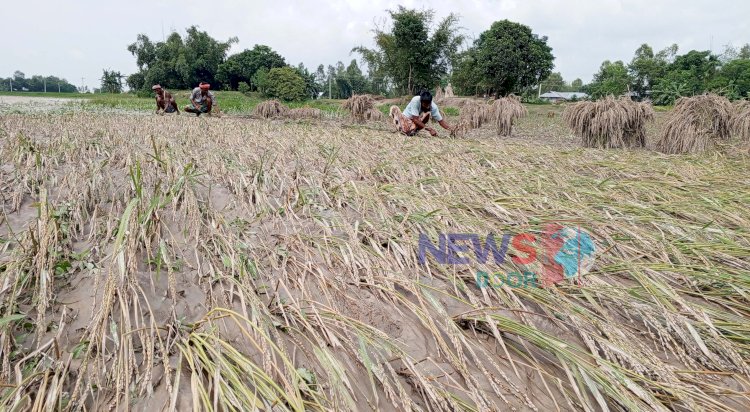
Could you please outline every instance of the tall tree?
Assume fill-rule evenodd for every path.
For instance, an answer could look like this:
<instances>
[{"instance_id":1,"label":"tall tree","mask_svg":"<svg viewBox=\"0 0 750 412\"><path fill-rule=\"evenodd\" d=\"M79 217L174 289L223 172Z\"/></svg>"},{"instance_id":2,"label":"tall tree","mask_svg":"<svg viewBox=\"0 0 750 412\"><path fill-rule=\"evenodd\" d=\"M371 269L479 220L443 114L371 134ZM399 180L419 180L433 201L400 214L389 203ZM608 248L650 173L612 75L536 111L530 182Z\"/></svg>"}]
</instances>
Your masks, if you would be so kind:
<instances>
[{"instance_id":1,"label":"tall tree","mask_svg":"<svg viewBox=\"0 0 750 412\"><path fill-rule=\"evenodd\" d=\"M631 89L641 97L647 96L650 92L666 73L669 64L667 61L668 51L659 55L655 55L652 48L647 44L643 44L637 49L633 58L627 68L632 79Z\"/></svg>"},{"instance_id":2,"label":"tall tree","mask_svg":"<svg viewBox=\"0 0 750 412\"><path fill-rule=\"evenodd\" d=\"M311 73L304 65L305 64L301 63L295 68L299 75L303 80L305 85L304 92L307 98L317 99L320 91L320 86L316 81L316 77L315 73Z\"/></svg>"},{"instance_id":3,"label":"tall tree","mask_svg":"<svg viewBox=\"0 0 750 412\"><path fill-rule=\"evenodd\" d=\"M146 90L153 84L158 83L169 88L185 89L193 87L200 81L206 81L213 84L215 88L221 88L221 83L217 81L216 75L219 65L225 61L226 54L232 44L237 42L237 38L233 37L223 42L214 39L204 31L200 31L196 26L192 26L187 29L187 34L184 39L179 33L174 32L163 42L154 43L144 34L138 35L137 41L126 48L135 58L140 71L128 77L127 82L131 88L136 89Z\"/></svg>"},{"instance_id":4,"label":"tall tree","mask_svg":"<svg viewBox=\"0 0 750 412\"><path fill-rule=\"evenodd\" d=\"M551 49L547 44L547 37L534 34L528 26L506 20L494 22L488 31L482 32L470 50L463 56L459 69L458 78L479 82L497 96L503 96L539 83L550 75L552 70L554 57Z\"/></svg>"},{"instance_id":5,"label":"tall tree","mask_svg":"<svg viewBox=\"0 0 750 412\"><path fill-rule=\"evenodd\" d=\"M609 95L619 96L627 92L632 80L625 65L622 61L611 62L607 60L602 63L598 73L594 75L592 83L588 85L589 95L590 93L595 99Z\"/></svg>"},{"instance_id":6,"label":"tall tree","mask_svg":"<svg viewBox=\"0 0 750 412\"><path fill-rule=\"evenodd\" d=\"M278 67L285 67L287 64L284 58L268 46L256 44L252 49L247 49L237 54L232 55L223 63L218 66L217 79L223 83L229 85L230 89L236 90L240 82L246 82L250 83L253 76L259 69L264 68L267 70Z\"/></svg>"},{"instance_id":7,"label":"tall tree","mask_svg":"<svg viewBox=\"0 0 750 412\"><path fill-rule=\"evenodd\" d=\"M692 50L684 55L676 56L673 63L669 65L667 72L664 80L673 83L681 83L685 85L689 94L693 95L702 93L708 89L709 84L716 73L719 63L719 58L708 51L700 51Z\"/></svg>"},{"instance_id":8,"label":"tall tree","mask_svg":"<svg viewBox=\"0 0 750 412\"><path fill-rule=\"evenodd\" d=\"M430 10L420 11L399 6L396 10L388 11L392 21L392 29L379 28L375 30L376 49L357 47L352 50L359 53L367 64L371 76L391 79L400 92L413 94L420 89L434 87L448 74L452 61L464 39L463 35L458 34L458 16L451 14L437 24L431 34L429 29L433 24L434 12Z\"/></svg>"},{"instance_id":9,"label":"tall tree","mask_svg":"<svg viewBox=\"0 0 750 412\"><path fill-rule=\"evenodd\" d=\"M103 74L101 80L101 91L105 93L122 93L122 80L124 76L119 72L112 70L103 70Z\"/></svg>"},{"instance_id":10,"label":"tall tree","mask_svg":"<svg viewBox=\"0 0 750 412\"><path fill-rule=\"evenodd\" d=\"M544 93L551 91L559 91L563 92L568 90L570 87L564 80L560 72L552 72L546 79L541 82L541 92Z\"/></svg>"},{"instance_id":11,"label":"tall tree","mask_svg":"<svg viewBox=\"0 0 750 412\"><path fill-rule=\"evenodd\" d=\"M723 94L732 99L746 98L750 98L750 59L735 59L723 65L720 70L710 84L710 89Z\"/></svg>"},{"instance_id":12,"label":"tall tree","mask_svg":"<svg viewBox=\"0 0 750 412\"><path fill-rule=\"evenodd\" d=\"M281 99L286 101L303 100L307 97L305 89L305 81L296 68L287 66L282 68L274 68L268 71L265 81L266 88L265 93L267 96ZM260 70L266 70L264 68Z\"/></svg>"}]
</instances>

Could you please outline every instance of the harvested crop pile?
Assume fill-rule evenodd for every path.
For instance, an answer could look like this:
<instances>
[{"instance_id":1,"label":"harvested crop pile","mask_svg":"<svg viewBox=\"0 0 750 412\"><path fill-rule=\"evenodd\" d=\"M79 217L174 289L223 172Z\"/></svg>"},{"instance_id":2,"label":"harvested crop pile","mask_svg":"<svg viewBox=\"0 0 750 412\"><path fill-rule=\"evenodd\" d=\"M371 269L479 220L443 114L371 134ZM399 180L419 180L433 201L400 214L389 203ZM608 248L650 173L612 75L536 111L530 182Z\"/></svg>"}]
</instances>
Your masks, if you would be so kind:
<instances>
[{"instance_id":1,"label":"harvested crop pile","mask_svg":"<svg viewBox=\"0 0 750 412\"><path fill-rule=\"evenodd\" d=\"M492 106L480 101L472 100L464 104L464 105L460 110L460 119L466 120L469 126L474 129L479 128L493 119Z\"/></svg>"},{"instance_id":2,"label":"harvested crop pile","mask_svg":"<svg viewBox=\"0 0 750 412\"><path fill-rule=\"evenodd\" d=\"M383 131L291 122L274 124L254 120L69 113L0 116L0 410L97 410L346 411L399 410L450 411L741 411L747 409L750 348L750 231L750 197L745 189L747 160L738 155L704 158L664 156L654 153L562 150L532 136L521 141L389 139ZM478 284L480 272L511 277L525 271L544 274L545 268L556 269L560 282L549 285ZM576 270L575 257L585 251L568 232L577 227L588 233L596 248L589 271ZM420 240L424 237L439 253L458 254L470 263L440 263L431 253L420 263ZM489 233L494 233L498 250L507 233L507 260L490 252Z\"/></svg>"},{"instance_id":3,"label":"harvested crop pile","mask_svg":"<svg viewBox=\"0 0 750 412\"><path fill-rule=\"evenodd\" d=\"M371 111L375 110L373 97L369 95L354 95L345 101L344 105L344 109L349 111L354 119L358 122L362 123L368 120L372 115Z\"/></svg>"},{"instance_id":4,"label":"harvested crop pile","mask_svg":"<svg viewBox=\"0 0 750 412\"><path fill-rule=\"evenodd\" d=\"M518 119L526 116L528 112L521 102L520 98L514 95L510 95L496 100L492 103L492 115L495 122L497 133L500 136L510 136L512 131L513 123Z\"/></svg>"},{"instance_id":5,"label":"harvested crop pile","mask_svg":"<svg viewBox=\"0 0 750 412\"><path fill-rule=\"evenodd\" d=\"M372 108L365 113L365 116L366 120L371 121L381 121L385 119L385 117L382 112L375 108Z\"/></svg>"},{"instance_id":6,"label":"harvested crop pile","mask_svg":"<svg viewBox=\"0 0 750 412\"><path fill-rule=\"evenodd\" d=\"M656 143L656 149L662 152L670 154L693 153L700 153L712 148L719 142L728 141L731 135L730 130L730 124L733 114L733 106L727 98L713 94L707 94L699 96L687 97L678 99L659 139Z\"/></svg>"},{"instance_id":7,"label":"harvested crop pile","mask_svg":"<svg viewBox=\"0 0 750 412\"><path fill-rule=\"evenodd\" d=\"M629 148L646 147L646 124L654 119L654 112L652 106L646 102L635 102L627 97L616 98L609 96L593 102L587 101L578 102L567 107L562 116L563 120L573 131L576 135L582 138L582 145L585 147L605 149L610 148Z\"/></svg>"},{"instance_id":8,"label":"harvested crop pile","mask_svg":"<svg viewBox=\"0 0 750 412\"><path fill-rule=\"evenodd\" d=\"M260 103L255 107L254 111L254 115L259 116L265 118L272 118L286 115L289 111L289 108L277 100L273 99L271 100L267 100Z\"/></svg>"},{"instance_id":9,"label":"harvested crop pile","mask_svg":"<svg viewBox=\"0 0 750 412\"><path fill-rule=\"evenodd\" d=\"M321 118L323 114L320 109L314 108L305 107L303 108L297 108L291 109L286 112L285 116L294 119L317 119Z\"/></svg>"},{"instance_id":10,"label":"harvested crop pile","mask_svg":"<svg viewBox=\"0 0 750 412\"><path fill-rule=\"evenodd\" d=\"M730 127L732 135L740 138L746 142L750 141L750 101L746 100L742 100L735 103L735 109L731 120Z\"/></svg>"}]
</instances>

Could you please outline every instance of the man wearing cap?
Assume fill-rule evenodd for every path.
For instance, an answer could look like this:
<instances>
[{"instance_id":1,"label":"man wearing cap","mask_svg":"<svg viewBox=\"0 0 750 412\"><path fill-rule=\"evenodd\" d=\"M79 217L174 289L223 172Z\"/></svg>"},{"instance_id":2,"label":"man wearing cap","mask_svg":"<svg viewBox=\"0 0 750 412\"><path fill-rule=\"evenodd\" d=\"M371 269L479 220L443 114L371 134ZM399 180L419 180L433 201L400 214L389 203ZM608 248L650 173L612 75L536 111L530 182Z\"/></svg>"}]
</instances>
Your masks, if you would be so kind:
<instances>
[{"instance_id":1,"label":"man wearing cap","mask_svg":"<svg viewBox=\"0 0 750 412\"><path fill-rule=\"evenodd\" d=\"M390 115L396 127L399 132L408 136L413 136L419 131L423 129L427 130L432 136L437 136L437 131L426 125L432 117L442 127L447 130L453 130L443 118L437 106L432 100L432 94L428 91L423 91L420 95L414 96L403 112L403 114L397 106L390 107Z\"/></svg>"},{"instance_id":2,"label":"man wearing cap","mask_svg":"<svg viewBox=\"0 0 750 412\"><path fill-rule=\"evenodd\" d=\"M210 85L205 82L200 82L199 86L193 89L190 99L191 105L187 106L183 109L187 112L194 113L198 116L203 113L210 115L213 107L216 102L214 94L209 91Z\"/></svg>"},{"instance_id":3,"label":"man wearing cap","mask_svg":"<svg viewBox=\"0 0 750 412\"><path fill-rule=\"evenodd\" d=\"M152 86L152 90L155 92L156 106L157 104L156 114L162 115L165 113L175 113L175 111L178 116L180 113L178 107L175 100L173 96L157 84L157 85Z\"/></svg>"}]
</instances>

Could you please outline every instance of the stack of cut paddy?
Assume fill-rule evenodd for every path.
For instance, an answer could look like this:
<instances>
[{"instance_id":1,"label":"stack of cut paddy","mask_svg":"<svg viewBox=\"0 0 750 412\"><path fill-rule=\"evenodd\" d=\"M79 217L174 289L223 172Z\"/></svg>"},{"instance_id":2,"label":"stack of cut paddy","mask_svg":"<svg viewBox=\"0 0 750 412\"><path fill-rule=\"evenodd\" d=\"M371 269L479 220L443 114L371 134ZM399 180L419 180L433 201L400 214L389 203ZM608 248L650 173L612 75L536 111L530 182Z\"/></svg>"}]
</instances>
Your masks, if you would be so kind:
<instances>
[{"instance_id":1,"label":"stack of cut paddy","mask_svg":"<svg viewBox=\"0 0 750 412\"><path fill-rule=\"evenodd\" d=\"M604 98L594 102L584 101L576 103L566 108L562 117L564 121L573 131L578 136L582 138L582 145L585 147L605 149L610 148L625 148L646 147L646 123L654 119L654 112L650 103L633 101L628 97L615 98L611 95Z\"/></svg>"},{"instance_id":2,"label":"stack of cut paddy","mask_svg":"<svg viewBox=\"0 0 750 412\"><path fill-rule=\"evenodd\" d=\"M459 120L454 124L450 134L451 137L461 137L466 135L471 128L468 119L459 118Z\"/></svg>"},{"instance_id":3,"label":"stack of cut paddy","mask_svg":"<svg viewBox=\"0 0 750 412\"><path fill-rule=\"evenodd\" d=\"M492 106L489 105L483 102L473 101L469 101L460 110L460 120L465 120L467 125L472 129L476 129L487 123L493 118L492 111Z\"/></svg>"},{"instance_id":4,"label":"stack of cut paddy","mask_svg":"<svg viewBox=\"0 0 750 412\"><path fill-rule=\"evenodd\" d=\"M315 108L304 107L302 108L297 108L291 109L286 113L286 117L293 119L320 119L322 116L322 110Z\"/></svg>"},{"instance_id":5,"label":"stack of cut paddy","mask_svg":"<svg viewBox=\"0 0 750 412\"><path fill-rule=\"evenodd\" d=\"M750 101L746 100L741 100L735 103L735 110L730 123L730 128L733 135L740 138L746 142L750 142Z\"/></svg>"},{"instance_id":6,"label":"stack of cut paddy","mask_svg":"<svg viewBox=\"0 0 750 412\"><path fill-rule=\"evenodd\" d=\"M524 117L528 114L527 110L523 105L519 97L514 95L510 95L496 100L492 103L492 113L496 124L497 134L501 136L510 136L512 131L512 126L516 119Z\"/></svg>"},{"instance_id":7,"label":"stack of cut paddy","mask_svg":"<svg viewBox=\"0 0 750 412\"><path fill-rule=\"evenodd\" d=\"M362 123L366 122L368 120L377 118L377 114L372 112L377 112L374 106L374 100L372 96L364 94L366 95L352 95L344 104L344 108L350 112L355 121ZM380 113L380 117L382 120L382 113Z\"/></svg>"},{"instance_id":8,"label":"stack of cut paddy","mask_svg":"<svg viewBox=\"0 0 750 412\"><path fill-rule=\"evenodd\" d=\"M713 94L705 94L697 96L678 99L671 115L659 139L656 143L656 149L666 154L700 153L714 147L717 142L728 141L731 135L730 130L730 121L732 120L733 106L727 98Z\"/></svg>"},{"instance_id":9,"label":"stack of cut paddy","mask_svg":"<svg viewBox=\"0 0 750 412\"><path fill-rule=\"evenodd\" d=\"M279 117L285 115L289 110L289 108L277 100L273 99L271 100L263 101L256 106L254 111L254 115L259 116L266 119L270 118Z\"/></svg>"},{"instance_id":10,"label":"stack of cut paddy","mask_svg":"<svg viewBox=\"0 0 750 412\"><path fill-rule=\"evenodd\" d=\"M373 108L365 112L365 116L366 120L373 121L381 121L385 119L385 117L382 112L377 109Z\"/></svg>"}]
</instances>

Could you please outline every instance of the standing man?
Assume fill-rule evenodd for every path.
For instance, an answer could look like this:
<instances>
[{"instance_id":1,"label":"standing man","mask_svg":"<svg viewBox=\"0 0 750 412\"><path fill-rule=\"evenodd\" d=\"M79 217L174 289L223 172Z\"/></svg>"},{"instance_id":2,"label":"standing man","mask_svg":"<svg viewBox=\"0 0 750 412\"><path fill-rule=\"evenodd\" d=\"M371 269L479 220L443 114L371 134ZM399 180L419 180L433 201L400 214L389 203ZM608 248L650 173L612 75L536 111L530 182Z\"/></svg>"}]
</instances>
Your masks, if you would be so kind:
<instances>
[{"instance_id":1,"label":"standing man","mask_svg":"<svg viewBox=\"0 0 750 412\"><path fill-rule=\"evenodd\" d=\"M395 125L399 132L408 136L413 136L419 131L423 129L427 130L432 136L437 136L437 131L426 125L432 117L445 129L451 131L451 126L443 119L437 106L432 100L432 94L428 91L424 91L419 95L413 97L402 113L397 106L390 107L390 113Z\"/></svg>"},{"instance_id":2,"label":"standing man","mask_svg":"<svg viewBox=\"0 0 750 412\"><path fill-rule=\"evenodd\" d=\"M187 106L183 109L187 112L194 113L198 116L203 113L211 115L212 109L216 102L214 94L209 91L210 87L208 83L201 81L199 86L193 89L190 97L191 105Z\"/></svg>"},{"instance_id":3,"label":"standing man","mask_svg":"<svg viewBox=\"0 0 750 412\"><path fill-rule=\"evenodd\" d=\"M180 113L178 107L174 98L171 94L164 90L159 84L152 86L152 89L155 93L156 104L157 108L156 110L156 114L162 115L165 113L175 113L175 111L178 116Z\"/></svg>"}]
</instances>

